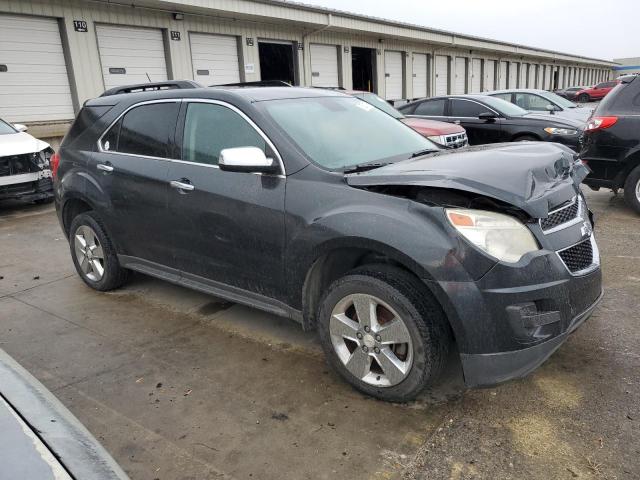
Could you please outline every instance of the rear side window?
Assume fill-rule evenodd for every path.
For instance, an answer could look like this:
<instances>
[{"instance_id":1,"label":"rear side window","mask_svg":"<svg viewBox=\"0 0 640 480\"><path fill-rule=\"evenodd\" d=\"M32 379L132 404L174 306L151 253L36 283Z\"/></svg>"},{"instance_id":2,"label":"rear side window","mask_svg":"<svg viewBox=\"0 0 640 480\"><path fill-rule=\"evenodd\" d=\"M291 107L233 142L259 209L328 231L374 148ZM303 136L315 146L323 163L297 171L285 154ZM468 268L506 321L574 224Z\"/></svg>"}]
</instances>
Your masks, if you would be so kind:
<instances>
[{"instance_id":1,"label":"rear side window","mask_svg":"<svg viewBox=\"0 0 640 480\"><path fill-rule=\"evenodd\" d=\"M244 118L234 111L221 105L202 103L190 103L187 109L185 121L183 140L183 160L197 163L217 165L220 153L223 149L239 147L257 147L266 152L266 143L264 139Z\"/></svg>"},{"instance_id":2,"label":"rear side window","mask_svg":"<svg viewBox=\"0 0 640 480\"><path fill-rule=\"evenodd\" d=\"M512 94L510 93L504 93L500 94L496 94L491 96L498 98L510 102L512 101Z\"/></svg>"},{"instance_id":3,"label":"rear side window","mask_svg":"<svg viewBox=\"0 0 640 480\"><path fill-rule=\"evenodd\" d=\"M437 99L421 102L416 108L414 112L415 115L436 116L444 116L444 112L446 100L444 99Z\"/></svg>"},{"instance_id":4,"label":"rear side window","mask_svg":"<svg viewBox=\"0 0 640 480\"><path fill-rule=\"evenodd\" d=\"M103 150L129 154L165 158L171 158L171 146L175 131L179 106L178 102L157 103L138 106L130 110L103 136L102 143Z\"/></svg>"},{"instance_id":5,"label":"rear side window","mask_svg":"<svg viewBox=\"0 0 640 480\"><path fill-rule=\"evenodd\" d=\"M487 108L482 105L475 102L464 100L453 99L451 105L451 116L458 117L477 117L483 113L491 113L491 111Z\"/></svg>"}]
</instances>

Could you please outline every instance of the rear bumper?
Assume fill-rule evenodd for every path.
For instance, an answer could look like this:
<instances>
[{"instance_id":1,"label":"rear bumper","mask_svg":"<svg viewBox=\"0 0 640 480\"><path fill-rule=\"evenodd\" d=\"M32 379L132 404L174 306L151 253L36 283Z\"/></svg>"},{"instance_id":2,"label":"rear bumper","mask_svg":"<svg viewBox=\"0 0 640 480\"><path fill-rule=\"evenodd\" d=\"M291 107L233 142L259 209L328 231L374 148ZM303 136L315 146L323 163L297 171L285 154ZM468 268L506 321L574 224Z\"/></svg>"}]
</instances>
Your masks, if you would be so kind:
<instances>
[{"instance_id":1,"label":"rear bumper","mask_svg":"<svg viewBox=\"0 0 640 480\"><path fill-rule=\"evenodd\" d=\"M491 386L528 375L546 361L586 319L588 319L602 298L602 292L595 302L586 310L573 319L569 328L563 333L547 341L531 347L515 351L484 354L460 354L464 372L465 384L469 387L484 387Z\"/></svg>"}]
</instances>

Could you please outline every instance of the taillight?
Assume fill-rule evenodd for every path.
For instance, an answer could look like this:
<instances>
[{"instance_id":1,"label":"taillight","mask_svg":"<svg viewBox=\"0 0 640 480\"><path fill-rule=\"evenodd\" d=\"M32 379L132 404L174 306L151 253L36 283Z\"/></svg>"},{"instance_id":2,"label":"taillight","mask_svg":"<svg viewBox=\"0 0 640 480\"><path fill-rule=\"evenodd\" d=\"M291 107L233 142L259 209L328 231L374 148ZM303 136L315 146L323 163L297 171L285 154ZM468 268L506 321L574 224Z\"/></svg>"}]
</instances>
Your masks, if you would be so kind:
<instances>
[{"instance_id":1,"label":"taillight","mask_svg":"<svg viewBox=\"0 0 640 480\"><path fill-rule=\"evenodd\" d=\"M60 157L58 153L55 153L51 156L50 161L50 167L54 180L57 176L57 173L60 161Z\"/></svg>"},{"instance_id":2,"label":"taillight","mask_svg":"<svg viewBox=\"0 0 640 480\"><path fill-rule=\"evenodd\" d=\"M589 120L585 129L585 132L606 129L614 125L617 121L619 117L613 116L596 116Z\"/></svg>"}]
</instances>

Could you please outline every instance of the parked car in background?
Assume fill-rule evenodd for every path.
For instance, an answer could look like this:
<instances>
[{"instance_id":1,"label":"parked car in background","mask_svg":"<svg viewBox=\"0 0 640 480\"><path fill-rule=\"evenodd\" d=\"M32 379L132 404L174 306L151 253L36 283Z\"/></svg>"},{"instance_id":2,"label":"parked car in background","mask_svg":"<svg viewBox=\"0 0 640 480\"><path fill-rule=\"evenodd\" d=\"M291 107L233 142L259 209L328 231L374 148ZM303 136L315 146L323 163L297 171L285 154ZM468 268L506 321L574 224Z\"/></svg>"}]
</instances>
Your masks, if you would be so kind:
<instances>
[{"instance_id":1,"label":"parked car in background","mask_svg":"<svg viewBox=\"0 0 640 480\"><path fill-rule=\"evenodd\" d=\"M600 100L606 96L613 88L619 84L618 80L613 81L602 82L593 86L583 88L583 89L576 92L575 96L575 100L579 102L584 103L593 101Z\"/></svg>"},{"instance_id":2,"label":"parked car in background","mask_svg":"<svg viewBox=\"0 0 640 480\"><path fill-rule=\"evenodd\" d=\"M385 100L373 93L364 91L344 91L344 93L354 96L380 109L408 126L438 145L444 148L460 148L468 145L468 140L466 132L462 126L445 122L418 118L407 118Z\"/></svg>"},{"instance_id":3,"label":"parked car in background","mask_svg":"<svg viewBox=\"0 0 640 480\"><path fill-rule=\"evenodd\" d=\"M560 96L569 100L575 100L576 95L578 91L582 90L586 87L582 86L572 86L562 89L558 89L553 92Z\"/></svg>"},{"instance_id":4,"label":"parked car in background","mask_svg":"<svg viewBox=\"0 0 640 480\"><path fill-rule=\"evenodd\" d=\"M592 114L593 109L584 107L576 104L554 93L543 90L533 89L512 89L508 90L499 90L484 93L510 102L530 112L555 115L559 117L574 120L585 123Z\"/></svg>"},{"instance_id":5,"label":"parked car in background","mask_svg":"<svg viewBox=\"0 0 640 480\"><path fill-rule=\"evenodd\" d=\"M53 199L53 192L50 165L50 161L53 151L47 143L37 139L27 133L24 125L13 125L0 119L0 200L13 199L23 199L28 201L45 202Z\"/></svg>"},{"instance_id":6,"label":"parked car in background","mask_svg":"<svg viewBox=\"0 0 640 480\"><path fill-rule=\"evenodd\" d=\"M38 381L1 349L0 352L0 479L13 480L127 480L128 477L105 450L80 422Z\"/></svg>"},{"instance_id":7,"label":"parked car in background","mask_svg":"<svg viewBox=\"0 0 640 480\"><path fill-rule=\"evenodd\" d=\"M596 189L601 187L610 188L614 190L623 189L626 202L640 214L640 78L634 75L622 78L619 84L599 104L585 129L583 146L580 156L593 172L585 179L586 184Z\"/></svg>"},{"instance_id":8,"label":"parked car in background","mask_svg":"<svg viewBox=\"0 0 640 480\"><path fill-rule=\"evenodd\" d=\"M577 151L584 123L552 115L533 114L507 101L487 95L458 95L456 96L436 97L412 102L398 109L409 118L422 118L445 121L458 124L465 128L471 145L517 141L545 141L561 143Z\"/></svg>"},{"instance_id":9,"label":"parked car in background","mask_svg":"<svg viewBox=\"0 0 640 480\"><path fill-rule=\"evenodd\" d=\"M198 88L107 96L85 102L53 162L57 213L79 276L92 289L104 291L122 286L130 269L297 320L306 329L316 329L329 363L355 388L386 401L408 401L436 380L455 341L468 386L490 385L525 375L544 362L591 313L602 295L600 262L588 208L578 186L589 171L564 145L540 142L444 150L377 108L333 90L283 87L279 88Z\"/></svg>"}]
</instances>

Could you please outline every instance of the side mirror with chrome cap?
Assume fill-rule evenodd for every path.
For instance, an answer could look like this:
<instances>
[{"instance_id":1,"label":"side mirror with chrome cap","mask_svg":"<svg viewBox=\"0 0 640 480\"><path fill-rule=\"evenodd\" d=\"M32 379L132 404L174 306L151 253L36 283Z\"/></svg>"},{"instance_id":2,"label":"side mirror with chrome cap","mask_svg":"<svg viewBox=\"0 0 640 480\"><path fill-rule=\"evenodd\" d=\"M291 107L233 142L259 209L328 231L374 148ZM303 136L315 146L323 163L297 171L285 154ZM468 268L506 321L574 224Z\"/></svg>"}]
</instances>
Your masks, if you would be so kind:
<instances>
[{"instance_id":1,"label":"side mirror with chrome cap","mask_svg":"<svg viewBox=\"0 0 640 480\"><path fill-rule=\"evenodd\" d=\"M19 124L17 123L12 126L19 132L26 132L28 129L28 127L22 124Z\"/></svg>"},{"instance_id":2,"label":"side mirror with chrome cap","mask_svg":"<svg viewBox=\"0 0 640 480\"><path fill-rule=\"evenodd\" d=\"M262 173L277 173L279 170L279 165L271 158L267 158L263 150L256 147L237 147L233 148L224 149L220 152L219 159L219 168L224 171L237 172Z\"/></svg>"}]
</instances>

